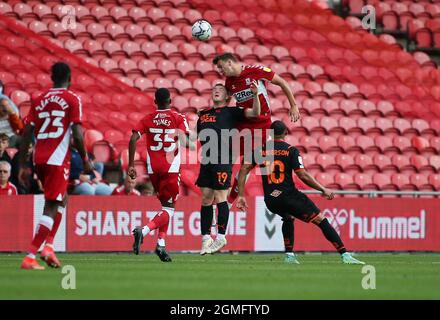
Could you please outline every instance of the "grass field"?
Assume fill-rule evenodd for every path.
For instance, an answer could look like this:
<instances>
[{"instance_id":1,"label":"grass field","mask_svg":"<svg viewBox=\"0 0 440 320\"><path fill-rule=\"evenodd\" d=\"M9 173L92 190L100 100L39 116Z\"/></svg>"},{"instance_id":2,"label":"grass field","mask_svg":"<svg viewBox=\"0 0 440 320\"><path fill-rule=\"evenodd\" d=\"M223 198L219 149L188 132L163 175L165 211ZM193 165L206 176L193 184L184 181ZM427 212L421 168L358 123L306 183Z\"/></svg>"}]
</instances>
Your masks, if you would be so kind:
<instances>
[{"instance_id":1,"label":"grass field","mask_svg":"<svg viewBox=\"0 0 440 320\"><path fill-rule=\"evenodd\" d=\"M342 265L337 254L311 255L298 255L302 265L287 265L282 262L283 254L221 254L202 257L196 254L173 254L173 263L161 263L154 254L143 254L139 256L128 254L58 254L63 265L74 265L76 272L76 290L61 289L62 278L66 275L59 269L47 269L43 271L27 271L18 269L23 255L14 254L10 255L2 254L0 258L0 299L284 299L440 299L440 254L362 254L357 257L376 268L376 290L364 290L361 285L363 276L362 266Z\"/></svg>"}]
</instances>

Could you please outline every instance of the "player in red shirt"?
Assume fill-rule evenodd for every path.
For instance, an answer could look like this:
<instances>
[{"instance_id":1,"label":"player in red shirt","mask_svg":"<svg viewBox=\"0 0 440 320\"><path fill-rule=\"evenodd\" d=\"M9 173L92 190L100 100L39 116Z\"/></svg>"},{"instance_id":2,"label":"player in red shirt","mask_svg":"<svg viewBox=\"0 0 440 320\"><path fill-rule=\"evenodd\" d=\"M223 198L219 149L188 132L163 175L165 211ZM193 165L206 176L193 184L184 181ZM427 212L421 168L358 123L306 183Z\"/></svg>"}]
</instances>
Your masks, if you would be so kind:
<instances>
[{"instance_id":1,"label":"player in red shirt","mask_svg":"<svg viewBox=\"0 0 440 320\"><path fill-rule=\"evenodd\" d=\"M131 179L131 177L127 176L123 184L119 186L114 189L111 195L115 195L134 196L140 196L140 192L139 191L135 189L136 181L135 179Z\"/></svg>"},{"instance_id":2,"label":"player in red shirt","mask_svg":"<svg viewBox=\"0 0 440 320\"><path fill-rule=\"evenodd\" d=\"M44 267L38 264L35 257L41 245L46 241L46 245L41 253L41 259L45 261L48 266L58 268L60 264L53 249L53 240L61 221L67 199L66 194L69 175L70 161L70 152L69 145L72 134L74 143L84 162L84 171L89 174L92 170L92 166L86 155L81 125L82 117L82 107L80 98L74 93L68 89L71 81L71 71L69 66L61 61L53 65L51 69L51 77L55 86L45 92L32 102L31 108L25 121L26 125L23 140L20 146L20 162L19 180L23 183L27 180L26 176L27 170L25 166L26 161L25 156L33 135L35 136L34 160L36 172L44 188L45 202L43 215L40 219L27 256L23 260L21 269L44 269Z\"/></svg>"},{"instance_id":3,"label":"player in red shirt","mask_svg":"<svg viewBox=\"0 0 440 320\"><path fill-rule=\"evenodd\" d=\"M10 183L9 180L11 172L11 166L9 162L5 161L0 161L0 196L5 195L18 195L17 190L14 184Z\"/></svg>"},{"instance_id":4,"label":"player in red shirt","mask_svg":"<svg viewBox=\"0 0 440 320\"><path fill-rule=\"evenodd\" d=\"M170 109L171 98L169 90L165 88L159 88L155 94L155 102L157 106L157 110L145 116L135 127L132 134L129 146L129 165L128 174L132 179L136 179L136 171L134 167L134 156L136 147L136 143L140 138L142 134L145 134L147 139L147 159L146 163L149 176L159 199L162 205L162 211L157 214L147 225L142 228L138 227L133 230L134 240L133 249L135 254L139 254L140 246L143 241L143 237L150 233L153 229L159 229L157 246L155 252L163 262L171 262L171 259L165 249L165 238L170 218L173 216L175 203L179 193L180 175L180 156L179 137L183 135L188 137L189 133L189 129L187 121L184 115Z\"/></svg>"},{"instance_id":5,"label":"player in red shirt","mask_svg":"<svg viewBox=\"0 0 440 320\"><path fill-rule=\"evenodd\" d=\"M289 113L291 120L295 122L300 119L300 113L293 94L287 82L281 77L273 72L270 68L256 65L244 65L238 61L234 55L230 53L224 53L213 58L213 63L226 78L225 85L230 95L234 96L238 107L246 108L252 108L253 104L253 96L251 90L252 81L256 80L259 86L261 109L260 117L248 119L241 124L239 129L250 129L253 135L254 147L263 144L269 136L265 130L270 130L271 122L271 114L269 96L265 84L267 82L280 86L287 97L291 107ZM236 176L231 192L228 199L228 203L233 203L237 196L238 188L238 181Z\"/></svg>"}]
</instances>

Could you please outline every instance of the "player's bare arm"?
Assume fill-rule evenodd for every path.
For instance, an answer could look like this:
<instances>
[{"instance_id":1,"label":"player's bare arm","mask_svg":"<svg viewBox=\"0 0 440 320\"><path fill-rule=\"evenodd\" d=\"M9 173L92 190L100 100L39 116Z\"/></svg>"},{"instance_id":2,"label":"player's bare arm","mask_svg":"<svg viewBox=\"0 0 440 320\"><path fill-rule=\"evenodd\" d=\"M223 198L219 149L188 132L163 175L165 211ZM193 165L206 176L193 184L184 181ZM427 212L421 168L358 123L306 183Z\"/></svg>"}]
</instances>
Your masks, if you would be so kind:
<instances>
[{"instance_id":1,"label":"player's bare arm","mask_svg":"<svg viewBox=\"0 0 440 320\"><path fill-rule=\"evenodd\" d=\"M238 196L236 202L236 207L239 209L244 210L248 207L247 204L245 197L245 188L246 178L248 174L249 174L253 167L253 165L249 164L243 164L240 169L239 175L238 178Z\"/></svg>"},{"instance_id":2,"label":"player's bare arm","mask_svg":"<svg viewBox=\"0 0 440 320\"><path fill-rule=\"evenodd\" d=\"M334 193L332 190L328 189L323 186L312 176L304 169L300 169L295 172L298 177L307 185L314 189L319 191L322 192L323 196L327 198L328 200L332 200L334 197Z\"/></svg>"},{"instance_id":3,"label":"player's bare arm","mask_svg":"<svg viewBox=\"0 0 440 320\"><path fill-rule=\"evenodd\" d=\"M92 173L93 169L93 165L88 157L84 142L82 126L80 124L76 123L72 125L72 137L73 135L74 144L80 155L83 161L84 171L84 173L88 174Z\"/></svg>"},{"instance_id":4,"label":"player's bare arm","mask_svg":"<svg viewBox=\"0 0 440 320\"><path fill-rule=\"evenodd\" d=\"M299 120L300 118L300 112L293 94L287 82L280 76L276 74L275 74L271 82L276 85L280 86L287 97L291 108L290 109L289 114L291 118L291 121L295 122Z\"/></svg>"},{"instance_id":5,"label":"player's bare arm","mask_svg":"<svg viewBox=\"0 0 440 320\"><path fill-rule=\"evenodd\" d=\"M250 88L253 95L253 108L251 109L246 109L245 112L245 117L248 118L257 117L260 115L261 111L261 104L259 98L259 93L260 93L257 81L253 80Z\"/></svg>"},{"instance_id":6,"label":"player's bare arm","mask_svg":"<svg viewBox=\"0 0 440 320\"><path fill-rule=\"evenodd\" d=\"M129 146L129 161L127 174L133 179L135 179L137 174L134 165L134 160L136 149L136 144L137 142L140 138L140 134L137 132L133 131L130 139Z\"/></svg>"},{"instance_id":7,"label":"player's bare arm","mask_svg":"<svg viewBox=\"0 0 440 320\"><path fill-rule=\"evenodd\" d=\"M18 179L20 183L21 184L27 186L29 180L28 178L29 174L29 170L26 167L27 150L28 150L32 140L32 136L34 131L34 126L31 124L27 124L25 127L22 139L22 141L19 148L19 172Z\"/></svg>"}]
</instances>

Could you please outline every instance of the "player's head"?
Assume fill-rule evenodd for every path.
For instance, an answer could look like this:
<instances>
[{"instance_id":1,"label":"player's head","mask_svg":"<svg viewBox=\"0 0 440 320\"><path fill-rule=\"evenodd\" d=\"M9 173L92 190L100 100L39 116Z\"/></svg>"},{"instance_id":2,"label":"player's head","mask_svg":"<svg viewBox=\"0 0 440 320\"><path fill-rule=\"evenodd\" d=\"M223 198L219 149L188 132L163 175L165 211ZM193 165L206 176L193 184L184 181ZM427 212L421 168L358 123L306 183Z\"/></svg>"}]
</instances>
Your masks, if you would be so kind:
<instances>
[{"instance_id":1,"label":"player's head","mask_svg":"<svg viewBox=\"0 0 440 320\"><path fill-rule=\"evenodd\" d=\"M8 182L11 172L11 165L6 161L0 161L0 184L3 185Z\"/></svg>"},{"instance_id":2,"label":"player's head","mask_svg":"<svg viewBox=\"0 0 440 320\"><path fill-rule=\"evenodd\" d=\"M0 152L4 152L9 146L9 137L4 133L0 133Z\"/></svg>"},{"instance_id":3,"label":"player's head","mask_svg":"<svg viewBox=\"0 0 440 320\"><path fill-rule=\"evenodd\" d=\"M271 124L270 128L272 131L275 139L284 139L287 133L287 128L285 124L281 121L280 120L276 120Z\"/></svg>"},{"instance_id":4,"label":"player's head","mask_svg":"<svg viewBox=\"0 0 440 320\"><path fill-rule=\"evenodd\" d=\"M131 177L127 175L127 176L124 183L126 193L130 193L131 192L135 189L136 183L136 179L132 179Z\"/></svg>"},{"instance_id":5,"label":"player's head","mask_svg":"<svg viewBox=\"0 0 440 320\"><path fill-rule=\"evenodd\" d=\"M165 109L169 109L170 107L171 100L170 96L170 92L168 89L164 88L160 88L156 90L155 95L155 101L154 101L158 108L159 109L161 110Z\"/></svg>"},{"instance_id":6,"label":"player's head","mask_svg":"<svg viewBox=\"0 0 440 320\"><path fill-rule=\"evenodd\" d=\"M217 55L213 60L213 64L216 65L219 70L219 72L227 77L238 76L240 75L241 71L241 65L238 61L236 57L231 53L222 53L224 54Z\"/></svg>"},{"instance_id":7,"label":"player's head","mask_svg":"<svg viewBox=\"0 0 440 320\"><path fill-rule=\"evenodd\" d=\"M220 104L222 103L227 104L230 102L231 98L228 93L226 88L223 84L219 83L218 83L216 84L215 84L212 90L212 99L215 105L216 104Z\"/></svg>"},{"instance_id":8,"label":"player's head","mask_svg":"<svg viewBox=\"0 0 440 320\"><path fill-rule=\"evenodd\" d=\"M55 87L66 88L70 87L71 79L71 70L69 66L66 63L62 62L58 62L51 66L51 78L53 82Z\"/></svg>"},{"instance_id":9,"label":"player's head","mask_svg":"<svg viewBox=\"0 0 440 320\"><path fill-rule=\"evenodd\" d=\"M9 104L8 100L4 98L0 98L0 118L6 117L8 113L7 109L8 111Z\"/></svg>"}]
</instances>

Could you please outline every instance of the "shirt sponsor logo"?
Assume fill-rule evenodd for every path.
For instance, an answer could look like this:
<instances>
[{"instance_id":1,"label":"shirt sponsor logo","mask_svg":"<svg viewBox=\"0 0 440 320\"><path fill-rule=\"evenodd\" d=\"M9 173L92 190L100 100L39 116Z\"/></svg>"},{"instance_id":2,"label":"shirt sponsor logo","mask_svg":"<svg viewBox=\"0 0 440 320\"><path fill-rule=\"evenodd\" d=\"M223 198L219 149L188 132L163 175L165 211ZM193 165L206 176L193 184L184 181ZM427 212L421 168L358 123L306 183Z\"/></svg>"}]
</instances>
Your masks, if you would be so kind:
<instances>
[{"instance_id":1,"label":"shirt sponsor logo","mask_svg":"<svg viewBox=\"0 0 440 320\"><path fill-rule=\"evenodd\" d=\"M270 195L273 197L277 197L282 194L282 191L278 190L274 190Z\"/></svg>"},{"instance_id":2,"label":"shirt sponsor logo","mask_svg":"<svg viewBox=\"0 0 440 320\"><path fill-rule=\"evenodd\" d=\"M253 95L251 90L250 89L247 89L240 91L234 94L235 99L240 103L243 102L247 101L251 99L252 99Z\"/></svg>"},{"instance_id":3,"label":"shirt sponsor logo","mask_svg":"<svg viewBox=\"0 0 440 320\"><path fill-rule=\"evenodd\" d=\"M215 123L216 121L216 116L212 116L212 115L205 114L200 117L200 123Z\"/></svg>"}]
</instances>

